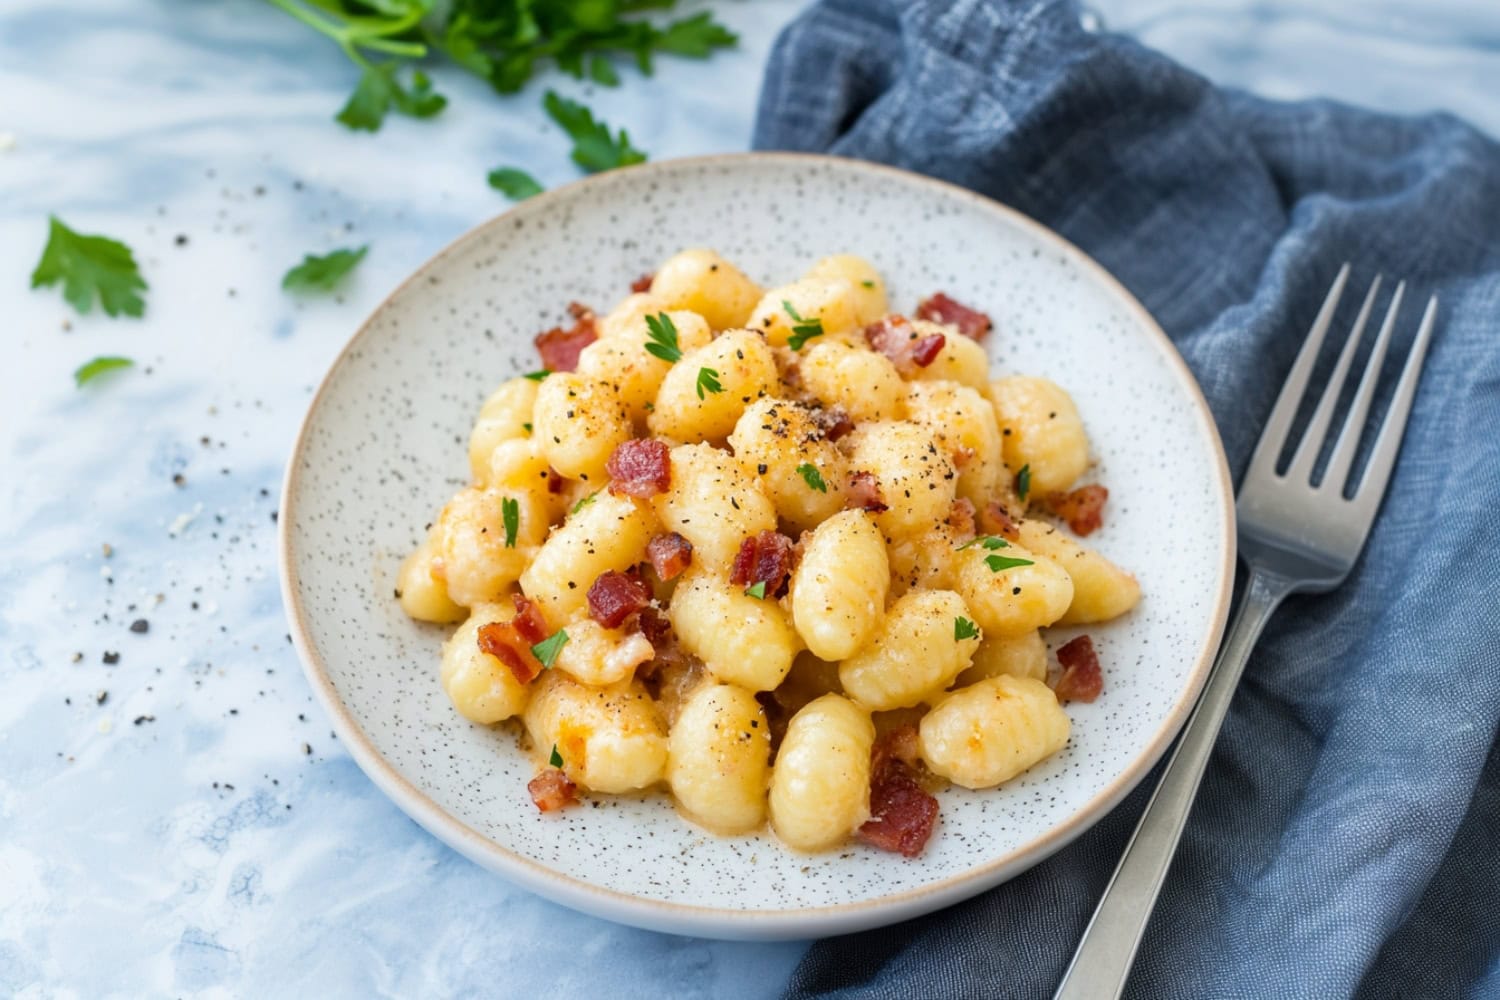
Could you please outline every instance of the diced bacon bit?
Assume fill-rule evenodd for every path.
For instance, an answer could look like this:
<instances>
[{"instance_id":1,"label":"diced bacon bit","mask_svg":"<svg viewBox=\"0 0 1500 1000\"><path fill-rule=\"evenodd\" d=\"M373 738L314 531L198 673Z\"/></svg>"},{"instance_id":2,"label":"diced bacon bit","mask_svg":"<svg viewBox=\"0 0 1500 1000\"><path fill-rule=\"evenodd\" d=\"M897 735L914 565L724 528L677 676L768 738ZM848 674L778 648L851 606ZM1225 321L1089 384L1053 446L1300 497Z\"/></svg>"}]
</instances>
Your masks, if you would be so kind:
<instances>
[{"instance_id":1,"label":"diced bacon bit","mask_svg":"<svg viewBox=\"0 0 1500 1000\"><path fill-rule=\"evenodd\" d=\"M477 643L480 651L494 657L506 665L520 684L528 684L544 669L531 650L532 643L522 635L514 621L488 623L480 627L477 634Z\"/></svg>"},{"instance_id":2,"label":"diced bacon bit","mask_svg":"<svg viewBox=\"0 0 1500 1000\"><path fill-rule=\"evenodd\" d=\"M767 530L744 540L734 560L731 576L731 583L741 586L749 586L764 582L766 596L781 596L782 589L791 570L793 543L791 539L777 532Z\"/></svg>"},{"instance_id":3,"label":"diced bacon bit","mask_svg":"<svg viewBox=\"0 0 1500 1000\"><path fill-rule=\"evenodd\" d=\"M853 431L854 423L846 411L839 407L835 406L816 411L815 420L827 439L835 442Z\"/></svg>"},{"instance_id":4,"label":"diced bacon bit","mask_svg":"<svg viewBox=\"0 0 1500 1000\"><path fill-rule=\"evenodd\" d=\"M513 621L522 638L533 645L540 642L549 636L550 632L546 621L538 605L520 593L512 594L512 602L516 612Z\"/></svg>"},{"instance_id":5,"label":"diced bacon bit","mask_svg":"<svg viewBox=\"0 0 1500 1000\"><path fill-rule=\"evenodd\" d=\"M648 273L642 275L633 281L630 286L630 290L634 293L645 293L649 292L654 280L654 273Z\"/></svg>"},{"instance_id":6,"label":"diced bacon bit","mask_svg":"<svg viewBox=\"0 0 1500 1000\"><path fill-rule=\"evenodd\" d=\"M871 513L877 514L886 511L888 507L884 500L879 481L873 473L863 471L854 473L851 477L846 505L849 509L863 509Z\"/></svg>"},{"instance_id":7,"label":"diced bacon bit","mask_svg":"<svg viewBox=\"0 0 1500 1000\"><path fill-rule=\"evenodd\" d=\"M528 783L527 788L534 803L542 813L553 812L578 801L577 794L577 786L560 769L549 767L540 772Z\"/></svg>"},{"instance_id":8,"label":"diced bacon bit","mask_svg":"<svg viewBox=\"0 0 1500 1000\"><path fill-rule=\"evenodd\" d=\"M982 340L994 326L989 316L955 301L941 291L920 302L916 311L917 318L952 325L962 334L974 340Z\"/></svg>"},{"instance_id":9,"label":"diced bacon bit","mask_svg":"<svg viewBox=\"0 0 1500 1000\"><path fill-rule=\"evenodd\" d=\"M686 538L675 532L654 536L647 545L646 554L658 578L664 582L674 579L687 569L692 562L693 546Z\"/></svg>"},{"instance_id":10,"label":"diced bacon bit","mask_svg":"<svg viewBox=\"0 0 1500 1000\"><path fill-rule=\"evenodd\" d=\"M1018 526L1005 507L997 501L988 502L979 515L979 526L987 534L1000 536L1010 541L1019 542Z\"/></svg>"},{"instance_id":11,"label":"diced bacon bit","mask_svg":"<svg viewBox=\"0 0 1500 1000\"><path fill-rule=\"evenodd\" d=\"M870 804L872 818L858 830L859 838L875 847L913 857L921 853L930 837L938 814L938 801L919 785L913 766L916 756L916 728L909 725L891 731L873 746Z\"/></svg>"},{"instance_id":12,"label":"diced bacon bit","mask_svg":"<svg viewBox=\"0 0 1500 1000\"><path fill-rule=\"evenodd\" d=\"M1054 689L1058 701L1072 701L1093 702L1102 691L1103 681L1101 668L1090 635L1080 635L1057 649L1057 658L1063 669Z\"/></svg>"},{"instance_id":13,"label":"diced bacon bit","mask_svg":"<svg viewBox=\"0 0 1500 1000\"><path fill-rule=\"evenodd\" d=\"M933 363L946 345L946 337L941 334L934 334L920 338L912 343L910 349L910 355L913 362L919 367L928 367Z\"/></svg>"},{"instance_id":14,"label":"diced bacon bit","mask_svg":"<svg viewBox=\"0 0 1500 1000\"><path fill-rule=\"evenodd\" d=\"M648 605L626 620L625 627L628 631L641 633L652 645L657 657L650 664L642 665L642 671L657 665L670 641L675 644L675 637L672 633L670 623L655 608Z\"/></svg>"},{"instance_id":15,"label":"diced bacon bit","mask_svg":"<svg viewBox=\"0 0 1500 1000\"><path fill-rule=\"evenodd\" d=\"M966 543L976 535L976 510L974 504L966 498L956 498L950 510L947 523L954 530L957 542Z\"/></svg>"},{"instance_id":16,"label":"diced bacon bit","mask_svg":"<svg viewBox=\"0 0 1500 1000\"><path fill-rule=\"evenodd\" d=\"M558 494L562 492L566 484L565 479L560 474L549 468L548 472L547 487L549 494Z\"/></svg>"},{"instance_id":17,"label":"diced bacon bit","mask_svg":"<svg viewBox=\"0 0 1500 1000\"><path fill-rule=\"evenodd\" d=\"M652 594L640 578L612 570L599 575L587 591L587 600L590 617L606 628L616 628L623 624L628 617L649 605Z\"/></svg>"},{"instance_id":18,"label":"diced bacon bit","mask_svg":"<svg viewBox=\"0 0 1500 1000\"><path fill-rule=\"evenodd\" d=\"M610 478L610 493L647 499L669 489L671 479L670 450L664 441L653 439L632 439L617 445L607 461L606 470Z\"/></svg>"},{"instance_id":19,"label":"diced bacon bit","mask_svg":"<svg viewBox=\"0 0 1500 1000\"><path fill-rule=\"evenodd\" d=\"M1042 498L1041 505L1065 520L1073 532L1080 536L1087 536L1102 526L1102 510L1108 498L1108 488L1098 484L1091 484L1064 494L1054 493Z\"/></svg>"},{"instance_id":20,"label":"diced bacon bit","mask_svg":"<svg viewBox=\"0 0 1500 1000\"><path fill-rule=\"evenodd\" d=\"M575 321L571 328L555 327L536 336L534 341L544 366L548 371L563 372L576 371L579 355L586 347L597 339L597 334L594 313L587 307L575 302L569 304L568 310Z\"/></svg>"}]
</instances>

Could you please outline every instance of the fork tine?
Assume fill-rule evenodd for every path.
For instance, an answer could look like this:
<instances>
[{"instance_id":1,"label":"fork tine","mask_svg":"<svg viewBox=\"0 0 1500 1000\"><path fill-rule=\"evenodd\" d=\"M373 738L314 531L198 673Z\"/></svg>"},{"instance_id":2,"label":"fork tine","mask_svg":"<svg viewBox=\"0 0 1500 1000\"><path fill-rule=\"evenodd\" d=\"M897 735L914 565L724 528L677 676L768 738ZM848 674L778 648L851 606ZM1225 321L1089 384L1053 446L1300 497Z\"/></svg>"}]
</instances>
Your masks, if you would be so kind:
<instances>
[{"instance_id":1,"label":"fork tine","mask_svg":"<svg viewBox=\"0 0 1500 1000\"><path fill-rule=\"evenodd\" d=\"M1246 474L1247 479L1253 475L1274 476L1276 461L1300 402L1350 272L1350 265L1346 262L1340 269L1283 386L1259 439Z\"/></svg>"},{"instance_id":2,"label":"fork tine","mask_svg":"<svg viewBox=\"0 0 1500 1000\"><path fill-rule=\"evenodd\" d=\"M1328 462L1328 466L1319 489L1330 487L1341 495L1357 452L1376 386L1379 380L1385 357L1404 294L1405 281L1398 284L1367 362L1365 370Z\"/></svg>"},{"instance_id":3,"label":"fork tine","mask_svg":"<svg viewBox=\"0 0 1500 1000\"><path fill-rule=\"evenodd\" d=\"M1353 501L1359 511L1372 519L1383 495L1400 446L1434 325L1438 300L1434 295L1428 303L1388 411L1384 419L1365 472L1357 488Z\"/></svg>"},{"instance_id":4,"label":"fork tine","mask_svg":"<svg viewBox=\"0 0 1500 1000\"><path fill-rule=\"evenodd\" d=\"M1354 354L1360 342L1382 280L1378 275L1371 284L1326 385L1286 473L1287 478L1295 482L1310 482L1316 461L1325 441L1336 404L1342 392Z\"/></svg>"}]
</instances>

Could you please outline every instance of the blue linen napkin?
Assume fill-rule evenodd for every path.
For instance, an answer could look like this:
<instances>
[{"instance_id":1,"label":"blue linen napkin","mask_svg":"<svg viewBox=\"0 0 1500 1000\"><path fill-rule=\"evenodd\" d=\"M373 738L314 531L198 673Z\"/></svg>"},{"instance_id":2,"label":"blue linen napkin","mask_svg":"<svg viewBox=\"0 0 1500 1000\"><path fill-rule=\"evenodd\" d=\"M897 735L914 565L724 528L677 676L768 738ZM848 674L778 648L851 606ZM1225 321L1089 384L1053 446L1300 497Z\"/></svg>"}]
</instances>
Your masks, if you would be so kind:
<instances>
[{"instance_id":1,"label":"blue linen napkin","mask_svg":"<svg viewBox=\"0 0 1500 1000\"><path fill-rule=\"evenodd\" d=\"M1159 320L1198 377L1212 407L1237 481L1284 377L1340 262L1356 266L1340 321L1346 330L1364 286L1378 271L1411 283L1393 355L1402 358L1428 294L1441 295L1439 322L1398 466L1377 525L1348 583L1330 595L1293 597L1275 617L1247 667L1128 989L1134 997L1500 997L1500 606L1500 147L1447 114L1403 119L1321 101L1281 105L1220 88L1127 38L1085 31L1074 4L1060 0L821 0L783 33L768 67L755 136L757 148L819 151L886 162L949 180L1003 201L1068 237L1119 277ZM1145 800L1145 786L1076 843L1003 887L923 920L816 944L789 983L789 997L1044 997L1054 988Z\"/></svg>"}]
</instances>

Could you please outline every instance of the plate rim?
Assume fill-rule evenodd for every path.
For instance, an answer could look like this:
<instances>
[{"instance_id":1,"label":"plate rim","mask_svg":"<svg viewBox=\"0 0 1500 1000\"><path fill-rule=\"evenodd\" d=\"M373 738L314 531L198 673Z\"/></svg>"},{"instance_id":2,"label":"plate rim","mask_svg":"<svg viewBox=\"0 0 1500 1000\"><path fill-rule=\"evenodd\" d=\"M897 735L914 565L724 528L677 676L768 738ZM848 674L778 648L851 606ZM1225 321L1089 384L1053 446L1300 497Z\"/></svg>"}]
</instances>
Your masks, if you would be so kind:
<instances>
[{"instance_id":1,"label":"plate rim","mask_svg":"<svg viewBox=\"0 0 1500 1000\"><path fill-rule=\"evenodd\" d=\"M652 930L725 939L778 940L848 933L909 919L979 894L1048 858L1097 823L1143 780L1178 735L1203 689L1226 626L1235 573L1236 543L1233 486L1220 434L1202 390L1180 353L1154 318L1120 281L1071 241L1008 205L947 181L884 164L825 154L793 152L739 152L659 160L582 178L526 200L469 228L416 268L372 309L328 366L300 422L283 476L278 523L278 572L282 600L295 649L313 693L330 718L335 732L364 774L416 824L476 864L550 900L591 915ZM1224 512L1220 578L1211 623L1184 686L1145 748L1114 778L1061 825L1001 855L937 882L874 899L788 909L744 910L657 900L601 886L549 867L482 834L447 811L387 762L341 699L311 641L296 581L291 528L295 524L301 460L317 413L332 382L389 304L446 258L502 220L534 214L587 188L688 167L767 163L820 166L930 187L986 212L998 214L1060 252L1119 298L1187 389L1195 419L1207 433L1213 455L1216 487Z\"/></svg>"}]
</instances>

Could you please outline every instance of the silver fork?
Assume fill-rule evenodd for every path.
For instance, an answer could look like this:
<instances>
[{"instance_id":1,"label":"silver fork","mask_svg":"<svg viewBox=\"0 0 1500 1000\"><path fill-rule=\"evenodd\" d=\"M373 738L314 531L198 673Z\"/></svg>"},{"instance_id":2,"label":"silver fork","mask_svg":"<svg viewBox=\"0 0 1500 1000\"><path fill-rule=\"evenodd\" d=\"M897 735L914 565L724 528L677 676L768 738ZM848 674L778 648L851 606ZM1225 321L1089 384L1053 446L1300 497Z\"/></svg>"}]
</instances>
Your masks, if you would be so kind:
<instances>
[{"instance_id":1,"label":"silver fork","mask_svg":"<svg viewBox=\"0 0 1500 1000\"><path fill-rule=\"evenodd\" d=\"M1291 592L1325 592L1343 583L1361 551L1383 497L1399 449L1435 320L1437 299L1430 299L1363 475L1350 498L1343 496L1404 292L1404 282L1395 291L1364 372L1321 479L1314 484L1313 472L1380 284L1378 276L1372 284L1286 472L1278 475L1276 467L1350 272L1347 263L1340 270L1287 377L1240 487L1236 504L1239 550L1250 570L1242 602L1199 701L1188 720L1159 783L1086 930L1053 1000L1099 1000L1121 996L1143 933L1173 857L1215 741L1249 654L1273 611Z\"/></svg>"}]
</instances>

